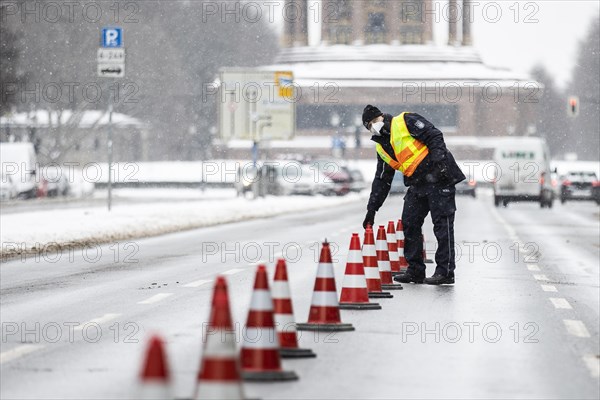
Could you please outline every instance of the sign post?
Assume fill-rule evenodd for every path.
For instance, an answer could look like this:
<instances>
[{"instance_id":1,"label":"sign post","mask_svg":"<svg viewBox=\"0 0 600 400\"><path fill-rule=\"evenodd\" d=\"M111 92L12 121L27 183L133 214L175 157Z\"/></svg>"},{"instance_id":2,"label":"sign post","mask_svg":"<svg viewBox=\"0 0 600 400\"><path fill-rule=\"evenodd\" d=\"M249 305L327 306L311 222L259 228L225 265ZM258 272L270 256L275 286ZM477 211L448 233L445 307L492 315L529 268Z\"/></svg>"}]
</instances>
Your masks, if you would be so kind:
<instances>
[{"instance_id":1,"label":"sign post","mask_svg":"<svg viewBox=\"0 0 600 400\"><path fill-rule=\"evenodd\" d=\"M123 78L125 75L125 51L123 47L123 32L122 28L116 27L106 27L101 29L101 46L97 52L97 73L99 77L114 78ZM108 165L108 185L107 183L108 192L107 203L108 211L111 211L112 203L112 173L113 151L113 135L112 128L113 106L109 102L108 109L108 135L107 139Z\"/></svg>"}]
</instances>

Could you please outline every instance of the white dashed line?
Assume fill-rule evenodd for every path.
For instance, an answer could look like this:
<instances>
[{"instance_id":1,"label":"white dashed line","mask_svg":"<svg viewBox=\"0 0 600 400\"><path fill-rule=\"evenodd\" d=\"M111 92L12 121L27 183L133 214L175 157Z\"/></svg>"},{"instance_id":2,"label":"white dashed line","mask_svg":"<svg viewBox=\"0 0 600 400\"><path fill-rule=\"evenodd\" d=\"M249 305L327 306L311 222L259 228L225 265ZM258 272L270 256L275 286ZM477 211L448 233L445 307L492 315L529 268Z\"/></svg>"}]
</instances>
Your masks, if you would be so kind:
<instances>
[{"instance_id":1,"label":"white dashed line","mask_svg":"<svg viewBox=\"0 0 600 400\"><path fill-rule=\"evenodd\" d=\"M533 276L536 280L543 281L549 281L548 277L544 274L534 274Z\"/></svg>"},{"instance_id":2,"label":"white dashed line","mask_svg":"<svg viewBox=\"0 0 600 400\"><path fill-rule=\"evenodd\" d=\"M600 378L600 359L596 356L592 355L582 356L584 362L589 370L592 377L596 378Z\"/></svg>"},{"instance_id":3,"label":"white dashed line","mask_svg":"<svg viewBox=\"0 0 600 400\"><path fill-rule=\"evenodd\" d=\"M568 301L566 299L562 298L549 298L549 299L552 303L556 309L572 309L572 307Z\"/></svg>"},{"instance_id":4,"label":"white dashed line","mask_svg":"<svg viewBox=\"0 0 600 400\"><path fill-rule=\"evenodd\" d=\"M578 337L585 338L589 338L590 336L589 332L583 322L579 320L567 320L563 320L565 325L568 332L572 335Z\"/></svg>"},{"instance_id":5,"label":"white dashed line","mask_svg":"<svg viewBox=\"0 0 600 400\"><path fill-rule=\"evenodd\" d=\"M183 287L188 287L192 288L199 287L207 283L213 282L212 281L212 279L203 279L195 281L194 281L187 284L183 285Z\"/></svg>"},{"instance_id":6,"label":"white dashed line","mask_svg":"<svg viewBox=\"0 0 600 400\"><path fill-rule=\"evenodd\" d=\"M260 260L258 261L249 263L248 265L253 266L257 266L262 264L266 264L268 262L265 260Z\"/></svg>"},{"instance_id":7,"label":"white dashed line","mask_svg":"<svg viewBox=\"0 0 600 400\"><path fill-rule=\"evenodd\" d=\"M151 304L156 303L165 299L173 295L173 293L159 293L145 300L141 301L140 301L136 304Z\"/></svg>"},{"instance_id":8,"label":"white dashed line","mask_svg":"<svg viewBox=\"0 0 600 400\"><path fill-rule=\"evenodd\" d=\"M527 264L527 268L529 271L533 271L537 272L541 270L540 269L538 265L534 264Z\"/></svg>"},{"instance_id":9,"label":"white dashed line","mask_svg":"<svg viewBox=\"0 0 600 400\"><path fill-rule=\"evenodd\" d=\"M233 269L226 271L220 274L223 275L231 275L236 274L243 271L243 269Z\"/></svg>"},{"instance_id":10,"label":"white dashed line","mask_svg":"<svg viewBox=\"0 0 600 400\"><path fill-rule=\"evenodd\" d=\"M102 324L110 321L120 316L121 314L112 313L108 313L101 317L93 319L87 322L81 324L74 328L75 331L82 331L86 325L91 324Z\"/></svg>"},{"instance_id":11,"label":"white dashed line","mask_svg":"<svg viewBox=\"0 0 600 400\"><path fill-rule=\"evenodd\" d=\"M0 353L0 364L11 361L18 358L39 350L45 346L42 345L30 344L26 344L17 347L6 352Z\"/></svg>"},{"instance_id":12,"label":"white dashed line","mask_svg":"<svg viewBox=\"0 0 600 400\"><path fill-rule=\"evenodd\" d=\"M557 288L553 285L547 285L541 284L541 287L543 291L548 292L557 292Z\"/></svg>"}]
</instances>

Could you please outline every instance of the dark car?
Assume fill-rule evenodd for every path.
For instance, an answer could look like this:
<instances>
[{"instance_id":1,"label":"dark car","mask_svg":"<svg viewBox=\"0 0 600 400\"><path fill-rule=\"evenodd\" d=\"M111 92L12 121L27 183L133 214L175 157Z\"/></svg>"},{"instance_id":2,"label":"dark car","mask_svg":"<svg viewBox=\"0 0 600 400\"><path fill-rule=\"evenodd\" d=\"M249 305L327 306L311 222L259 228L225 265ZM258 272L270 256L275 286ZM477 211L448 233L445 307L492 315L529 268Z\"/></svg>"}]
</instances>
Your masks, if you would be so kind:
<instances>
[{"instance_id":1,"label":"dark car","mask_svg":"<svg viewBox=\"0 0 600 400\"><path fill-rule=\"evenodd\" d=\"M575 172L570 172L562 178L560 194L560 199L563 204L567 201L576 200L591 200L596 201L597 204L600 204L600 183L595 173L587 171L573 171Z\"/></svg>"},{"instance_id":2,"label":"dark car","mask_svg":"<svg viewBox=\"0 0 600 400\"><path fill-rule=\"evenodd\" d=\"M468 178L456 184L456 194L459 195L468 195L474 198L476 198L476 185L477 187L476 181L472 178Z\"/></svg>"}]
</instances>

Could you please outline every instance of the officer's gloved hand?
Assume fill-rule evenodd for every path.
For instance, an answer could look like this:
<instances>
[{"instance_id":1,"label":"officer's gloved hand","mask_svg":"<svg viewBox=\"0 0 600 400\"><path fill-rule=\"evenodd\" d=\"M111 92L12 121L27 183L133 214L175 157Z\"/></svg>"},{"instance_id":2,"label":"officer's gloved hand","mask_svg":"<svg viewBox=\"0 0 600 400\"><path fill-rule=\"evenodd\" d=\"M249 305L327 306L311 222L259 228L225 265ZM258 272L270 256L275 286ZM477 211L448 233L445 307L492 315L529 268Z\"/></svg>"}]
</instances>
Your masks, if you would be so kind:
<instances>
[{"instance_id":1,"label":"officer's gloved hand","mask_svg":"<svg viewBox=\"0 0 600 400\"><path fill-rule=\"evenodd\" d=\"M365 218L363 222L363 228L366 229L368 225L369 226L373 227L374 225L374 220L376 212L377 211L369 210L368 211Z\"/></svg>"}]
</instances>

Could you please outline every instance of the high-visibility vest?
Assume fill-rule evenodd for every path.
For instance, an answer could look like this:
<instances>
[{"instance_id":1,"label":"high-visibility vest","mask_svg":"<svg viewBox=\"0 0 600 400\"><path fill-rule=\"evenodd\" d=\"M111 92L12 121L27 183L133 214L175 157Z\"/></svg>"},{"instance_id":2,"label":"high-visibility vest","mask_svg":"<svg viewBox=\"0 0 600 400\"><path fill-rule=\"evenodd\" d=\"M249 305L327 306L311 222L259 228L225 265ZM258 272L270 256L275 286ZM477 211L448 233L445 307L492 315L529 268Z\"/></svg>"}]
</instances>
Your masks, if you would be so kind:
<instances>
[{"instance_id":1,"label":"high-visibility vest","mask_svg":"<svg viewBox=\"0 0 600 400\"><path fill-rule=\"evenodd\" d=\"M397 116L392 119L391 127L390 142L396 157L396 161L386 152L380 144L376 144L376 148L377 152L384 162L388 164L393 168L402 172L406 176L410 177L424 158L429 153L426 145L411 136L404 118L405 112Z\"/></svg>"}]
</instances>

